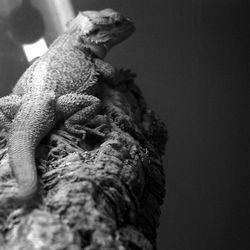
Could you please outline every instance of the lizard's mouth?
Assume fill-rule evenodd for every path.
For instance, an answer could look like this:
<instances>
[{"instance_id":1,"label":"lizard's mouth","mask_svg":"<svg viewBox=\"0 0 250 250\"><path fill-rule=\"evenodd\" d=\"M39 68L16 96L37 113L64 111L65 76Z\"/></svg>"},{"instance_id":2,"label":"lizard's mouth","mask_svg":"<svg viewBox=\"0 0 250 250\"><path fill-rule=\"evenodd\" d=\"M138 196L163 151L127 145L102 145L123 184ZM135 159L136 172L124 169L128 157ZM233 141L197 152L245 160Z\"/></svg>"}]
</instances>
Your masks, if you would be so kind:
<instances>
[{"instance_id":1,"label":"lizard's mouth","mask_svg":"<svg viewBox=\"0 0 250 250\"><path fill-rule=\"evenodd\" d=\"M110 48L106 43L103 43L94 41L93 43L93 41L89 43L88 46L92 52L93 52L95 56L101 59L103 59L106 55L108 52Z\"/></svg>"},{"instance_id":2,"label":"lizard's mouth","mask_svg":"<svg viewBox=\"0 0 250 250\"><path fill-rule=\"evenodd\" d=\"M97 23L94 27L90 25L89 27L84 27L87 29L83 30L83 34L81 37L83 44L91 49L91 50L96 56L100 58L104 58L108 51L114 46L120 43L125 40L135 31L135 27L133 23L130 19L126 18L120 18L122 19L115 22L114 20L112 24L106 23L108 24L99 24ZM86 24L86 19L85 22Z\"/></svg>"}]
</instances>

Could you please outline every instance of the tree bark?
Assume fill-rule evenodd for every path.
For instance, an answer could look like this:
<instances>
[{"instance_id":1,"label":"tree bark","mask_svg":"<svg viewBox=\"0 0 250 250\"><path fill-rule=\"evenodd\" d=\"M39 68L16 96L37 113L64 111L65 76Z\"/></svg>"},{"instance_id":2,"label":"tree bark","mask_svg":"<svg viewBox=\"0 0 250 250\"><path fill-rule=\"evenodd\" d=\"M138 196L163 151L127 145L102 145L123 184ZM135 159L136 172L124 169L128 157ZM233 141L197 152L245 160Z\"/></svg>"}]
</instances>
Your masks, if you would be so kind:
<instances>
[{"instance_id":1,"label":"tree bark","mask_svg":"<svg viewBox=\"0 0 250 250\"><path fill-rule=\"evenodd\" d=\"M101 122L106 136L103 138L87 132L85 140L78 136L67 133L60 124L42 141L36 151L36 155L42 200L39 205L34 208L27 206L0 206L0 250L7 250L95 250L99 249L120 250L124 249L145 250L156 249L156 229L159 225L160 209L165 193L165 181L162 158L167 137L166 127L146 105L141 93L132 80L126 79L116 87L103 84L99 96L102 101L102 109L99 115L86 125L93 130ZM0 154L0 202L17 191L17 185L9 167L8 152L5 143L5 134L3 130Z\"/></svg>"}]
</instances>

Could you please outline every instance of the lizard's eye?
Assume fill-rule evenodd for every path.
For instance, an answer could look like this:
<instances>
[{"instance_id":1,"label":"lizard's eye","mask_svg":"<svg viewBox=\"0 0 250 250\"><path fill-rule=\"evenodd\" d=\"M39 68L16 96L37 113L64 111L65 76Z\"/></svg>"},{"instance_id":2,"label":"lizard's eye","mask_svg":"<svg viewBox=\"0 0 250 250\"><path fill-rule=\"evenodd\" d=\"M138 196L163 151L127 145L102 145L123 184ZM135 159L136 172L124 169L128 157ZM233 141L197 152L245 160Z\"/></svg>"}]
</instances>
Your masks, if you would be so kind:
<instances>
[{"instance_id":1,"label":"lizard's eye","mask_svg":"<svg viewBox=\"0 0 250 250\"><path fill-rule=\"evenodd\" d=\"M118 26L116 27L121 26L122 22L117 20L117 21L114 22L115 26Z\"/></svg>"},{"instance_id":2,"label":"lizard's eye","mask_svg":"<svg viewBox=\"0 0 250 250\"><path fill-rule=\"evenodd\" d=\"M97 28L95 29L91 32L94 36L95 35L101 30L98 28Z\"/></svg>"}]
</instances>

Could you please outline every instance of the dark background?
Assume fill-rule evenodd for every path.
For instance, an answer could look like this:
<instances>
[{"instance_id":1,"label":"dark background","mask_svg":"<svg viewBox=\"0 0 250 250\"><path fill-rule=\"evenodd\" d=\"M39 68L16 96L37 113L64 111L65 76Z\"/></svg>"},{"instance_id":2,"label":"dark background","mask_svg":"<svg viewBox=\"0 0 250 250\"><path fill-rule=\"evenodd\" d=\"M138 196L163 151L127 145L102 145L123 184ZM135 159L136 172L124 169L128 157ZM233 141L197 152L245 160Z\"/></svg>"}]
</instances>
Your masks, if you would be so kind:
<instances>
[{"instance_id":1,"label":"dark background","mask_svg":"<svg viewBox=\"0 0 250 250\"><path fill-rule=\"evenodd\" d=\"M134 20L138 31L131 38L112 51L107 59L118 67L130 68L138 74L137 83L142 90L148 103L167 125L169 132L169 139L164 160L167 185L166 199L162 210L161 223L158 233L158 250L207 250L250 249L249 238L249 210L247 206L249 201L247 166L247 82L249 47L249 32L247 16L248 9L245 1L235 0L166 0L143 1L101 0L72 0L76 10L99 9L111 7L120 11ZM0 21L0 76L1 96L8 93L18 77L27 65L21 51L6 36Z\"/></svg>"}]
</instances>

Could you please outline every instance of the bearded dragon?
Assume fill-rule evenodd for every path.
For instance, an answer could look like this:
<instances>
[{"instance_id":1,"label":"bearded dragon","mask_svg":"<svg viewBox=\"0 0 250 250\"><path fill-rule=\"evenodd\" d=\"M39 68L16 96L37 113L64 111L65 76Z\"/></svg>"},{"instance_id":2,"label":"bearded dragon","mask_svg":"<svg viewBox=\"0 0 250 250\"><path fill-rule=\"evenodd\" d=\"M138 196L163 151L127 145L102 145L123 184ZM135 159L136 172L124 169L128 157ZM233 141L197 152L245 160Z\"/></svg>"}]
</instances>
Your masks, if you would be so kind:
<instances>
[{"instance_id":1,"label":"bearded dragon","mask_svg":"<svg viewBox=\"0 0 250 250\"><path fill-rule=\"evenodd\" d=\"M110 82L115 82L117 70L110 64L102 60L109 50L115 45L121 42L131 35L135 29L132 21L125 17L117 11L110 9L106 9L99 11L89 11L79 12L76 18L71 21L66 32L61 35L54 41L45 54L33 62L31 66L27 69L18 81L10 95L0 99L0 126L8 131L8 135L7 142L10 166L17 181L19 191L16 196L17 201L27 202L35 198L38 188L38 182L37 171L35 161L35 150L39 143L58 122L64 121L65 129L72 133L83 133L88 129L80 130L78 124L85 124L97 115L100 109L101 101L96 96L96 92L101 79L104 79ZM95 131L99 136L104 135L99 131Z\"/></svg>"}]
</instances>

